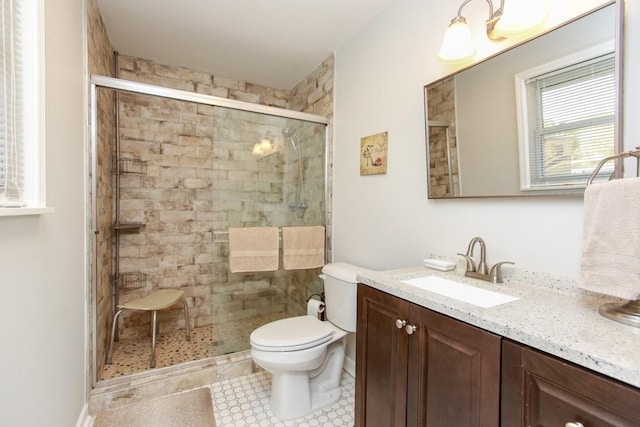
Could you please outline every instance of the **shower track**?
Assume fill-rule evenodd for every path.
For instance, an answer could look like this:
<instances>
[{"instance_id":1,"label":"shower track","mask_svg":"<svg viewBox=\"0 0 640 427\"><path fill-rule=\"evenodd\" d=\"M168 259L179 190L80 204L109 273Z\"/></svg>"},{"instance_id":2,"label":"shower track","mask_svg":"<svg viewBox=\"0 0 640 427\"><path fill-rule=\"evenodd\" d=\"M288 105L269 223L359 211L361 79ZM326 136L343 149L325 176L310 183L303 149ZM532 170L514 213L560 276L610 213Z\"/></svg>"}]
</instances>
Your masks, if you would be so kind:
<instances>
[{"instance_id":1,"label":"shower track","mask_svg":"<svg viewBox=\"0 0 640 427\"><path fill-rule=\"evenodd\" d=\"M97 75L91 75L92 97L96 87L101 87L173 99L227 108L301 120L326 125L330 122L326 117L308 113L294 111L281 108L213 96L153 85L128 80Z\"/></svg>"}]
</instances>

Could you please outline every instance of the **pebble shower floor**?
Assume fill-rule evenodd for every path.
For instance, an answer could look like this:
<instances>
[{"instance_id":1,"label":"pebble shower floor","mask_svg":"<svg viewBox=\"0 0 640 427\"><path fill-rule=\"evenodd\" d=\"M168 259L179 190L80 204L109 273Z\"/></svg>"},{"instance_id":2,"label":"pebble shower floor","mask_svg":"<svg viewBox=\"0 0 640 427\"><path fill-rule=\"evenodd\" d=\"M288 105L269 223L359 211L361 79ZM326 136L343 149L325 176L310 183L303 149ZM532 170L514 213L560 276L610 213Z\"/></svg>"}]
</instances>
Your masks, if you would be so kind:
<instances>
[{"instance_id":1,"label":"pebble shower floor","mask_svg":"<svg viewBox=\"0 0 640 427\"><path fill-rule=\"evenodd\" d=\"M248 349L250 333L259 326L277 319L282 318L282 314L258 316L236 322L231 326L227 325L220 327L205 326L192 329L190 342L185 340L185 331L181 330L159 334L156 349L156 368L172 366L180 363L199 360L210 357L218 356ZM150 336L136 339L121 340L114 343L114 346L111 365L105 365L100 374L100 380L107 380L150 370L149 364L151 341Z\"/></svg>"},{"instance_id":2,"label":"pebble shower floor","mask_svg":"<svg viewBox=\"0 0 640 427\"><path fill-rule=\"evenodd\" d=\"M216 427L317 427L354 426L355 382L352 376L343 371L341 382L342 388L342 394L340 400L332 405L317 410L307 416L285 421L280 420L273 415L269 409L270 389L271 376L263 370L256 373L215 383L211 387Z\"/></svg>"}]
</instances>

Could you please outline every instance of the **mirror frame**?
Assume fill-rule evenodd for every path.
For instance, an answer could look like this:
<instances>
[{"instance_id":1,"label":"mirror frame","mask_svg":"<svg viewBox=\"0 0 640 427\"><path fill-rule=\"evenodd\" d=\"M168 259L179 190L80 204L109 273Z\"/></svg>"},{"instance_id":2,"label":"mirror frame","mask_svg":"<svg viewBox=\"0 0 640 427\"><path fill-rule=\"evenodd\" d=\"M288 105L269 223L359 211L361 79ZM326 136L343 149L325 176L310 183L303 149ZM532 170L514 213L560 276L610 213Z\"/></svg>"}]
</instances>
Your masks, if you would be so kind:
<instances>
[{"instance_id":1,"label":"mirror frame","mask_svg":"<svg viewBox=\"0 0 640 427\"><path fill-rule=\"evenodd\" d=\"M614 154L624 151L623 134L623 99L622 95L623 89L624 26L624 0L610 0L594 8L505 49L444 76L423 86L426 154L427 188L427 199L439 200L479 198L532 197L582 196L585 188L566 191L543 190L524 194L482 195L457 196L453 195L445 196L433 196L431 190L430 158L429 141L429 124L427 94L427 87L453 77L462 72L545 35L555 30L566 26L584 17L610 6L614 5L615 21L614 33L615 65L615 92L616 100L614 114ZM614 178L620 178L622 174L620 164L621 160L616 160Z\"/></svg>"}]
</instances>

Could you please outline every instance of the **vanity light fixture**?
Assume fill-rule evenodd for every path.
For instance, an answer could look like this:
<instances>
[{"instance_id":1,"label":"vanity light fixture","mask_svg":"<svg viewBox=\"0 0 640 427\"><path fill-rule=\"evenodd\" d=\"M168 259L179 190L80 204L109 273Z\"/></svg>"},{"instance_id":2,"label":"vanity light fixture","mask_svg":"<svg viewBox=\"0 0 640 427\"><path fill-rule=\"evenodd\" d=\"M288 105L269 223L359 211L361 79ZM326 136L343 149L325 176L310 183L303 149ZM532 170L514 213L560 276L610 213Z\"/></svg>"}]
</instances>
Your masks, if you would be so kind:
<instances>
[{"instance_id":1,"label":"vanity light fixture","mask_svg":"<svg viewBox=\"0 0 640 427\"><path fill-rule=\"evenodd\" d=\"M500 6L495 12L492 0L485 0L489 7L489 19L485 22L487 38L497 41L505 39L504 38L531 32L539 27L546 20L548 13L544 0L507 0L505 6L505 0L500 0ZM472 58L476 50L471 37L471 31L462 12L463 8L473 0L464 0L460 6L457 15L452 20L445 34L442 46L437 57L444 62L463 62Z\"/></svg>"},{"instance_id":2,"label":"vanity light fixture","mask_svg":"<svg viewBox=\"0 0 640 427\"><path fill-rule=\"evenodd\" d=\"M261 156L269 154L273 151L274 147L273 138L268 130L262 138L260 142L254 145L253 149L252 154Z\"/></svg>"}]
</instances>

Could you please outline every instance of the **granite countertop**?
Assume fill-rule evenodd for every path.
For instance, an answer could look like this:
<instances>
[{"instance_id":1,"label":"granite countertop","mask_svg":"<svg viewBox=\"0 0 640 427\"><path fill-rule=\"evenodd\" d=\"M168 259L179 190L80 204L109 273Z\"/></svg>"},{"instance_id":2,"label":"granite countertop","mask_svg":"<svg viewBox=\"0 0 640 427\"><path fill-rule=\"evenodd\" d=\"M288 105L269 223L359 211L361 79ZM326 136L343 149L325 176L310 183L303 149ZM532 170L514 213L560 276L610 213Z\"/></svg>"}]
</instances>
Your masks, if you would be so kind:
<instances>
[{"instance_id":1,"label":"granite countertop","mask_svg":"<svg viewBox=\"0 0 640 427\"><path fill-rule=\"evenodd\" d=\"M620 301L616 298L583 291L574 286L558 282L545 276L515 274L509 278L505 267L505 283L495 284L465 277L463 266L459 263L455 271L445 272L419 267L377 272L363 272L357 276L361 283L515 341L559 357L636 387L640 387L640 329L609 320L598 313L598 308L602 303ZM402 280L423 277L433 275L520 298L515 301L488 308L482 308L402 283Z\"/></svg>"}]
</instances>

